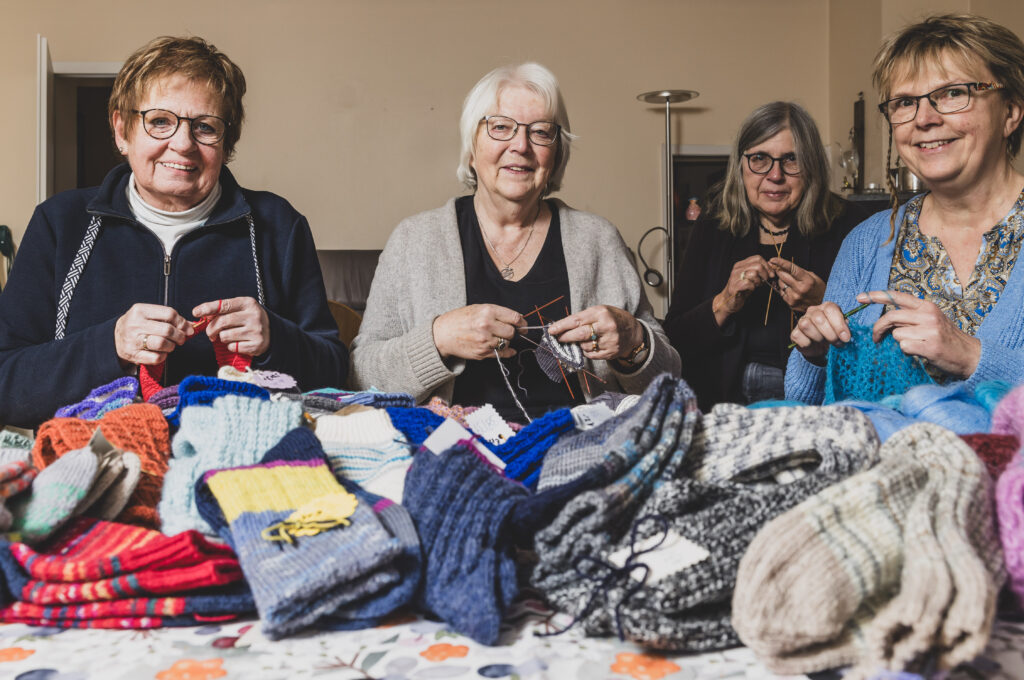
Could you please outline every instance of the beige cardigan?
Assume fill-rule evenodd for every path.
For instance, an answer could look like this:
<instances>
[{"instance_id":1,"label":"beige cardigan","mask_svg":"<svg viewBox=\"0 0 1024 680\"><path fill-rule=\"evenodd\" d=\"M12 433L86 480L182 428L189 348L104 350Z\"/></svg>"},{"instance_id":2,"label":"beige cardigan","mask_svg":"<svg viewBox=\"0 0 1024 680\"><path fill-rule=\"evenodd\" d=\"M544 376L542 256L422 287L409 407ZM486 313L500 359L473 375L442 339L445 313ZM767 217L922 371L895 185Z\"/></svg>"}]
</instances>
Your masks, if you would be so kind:
<instances>
[{"instance_id":1,"label":"beige cardigan","mask_svg":"<svg viewBox=\"0 0 1024 680\"><path fill-rule=\"evenodd\" d=\"M455 379L465 368L465 360L450 359L450 367L442 360L433 342L432 325L436 316L466 305L464 263L453 198L442 207L403 220L391 234L377 266L360 331L351 348L350 379L353 388L408 392L421 404L436 395L450 401ZM592 397L604 390L640 393L654 377L666 371L678 377L681 360L656 321L627 247L615 226L603 218L570 208L561 201L553 200L558 211L572 304L572 314L599 303L626 309L646 326L654 347L643 367L633 373L621 373L608 361L589 362L588 369L600 376L605 385L591 379Z\"/></svg>"}]
</instances>

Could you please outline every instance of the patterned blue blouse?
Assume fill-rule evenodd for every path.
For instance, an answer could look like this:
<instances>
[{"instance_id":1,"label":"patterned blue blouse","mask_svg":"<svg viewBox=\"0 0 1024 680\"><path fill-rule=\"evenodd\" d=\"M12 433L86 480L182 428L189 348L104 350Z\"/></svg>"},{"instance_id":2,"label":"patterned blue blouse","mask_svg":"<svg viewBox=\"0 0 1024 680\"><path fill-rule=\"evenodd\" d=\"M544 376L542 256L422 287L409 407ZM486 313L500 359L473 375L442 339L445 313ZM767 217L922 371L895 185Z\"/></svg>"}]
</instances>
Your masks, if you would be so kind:
<instances>
[{"instance_id":1,"label":"patterned blue blouse","mask_svg":"<svg viewBox=\"0 0 1024 680\"><path fill-rule=\"evenodd\" d=\"M973 336L985 317L996 304L1016 263L1024 237L1024 192L1022 192L1008 215L983 235L983 243L969 281L964 285L958 279L947 252L939 238L921 233L918 223L924 195L915 197L908 203L905 216L894 253L889 282L890 289L908 293L935 303L963 332Z\"/></svg>"}]
</instances>

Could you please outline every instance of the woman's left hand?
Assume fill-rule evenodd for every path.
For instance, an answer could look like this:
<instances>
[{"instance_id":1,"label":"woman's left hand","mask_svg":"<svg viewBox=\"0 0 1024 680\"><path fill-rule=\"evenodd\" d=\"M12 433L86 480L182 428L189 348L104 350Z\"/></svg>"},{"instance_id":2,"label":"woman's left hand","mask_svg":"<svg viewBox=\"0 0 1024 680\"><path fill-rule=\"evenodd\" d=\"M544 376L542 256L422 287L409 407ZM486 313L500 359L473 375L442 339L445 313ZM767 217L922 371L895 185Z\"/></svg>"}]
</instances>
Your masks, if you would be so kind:
<instances>
[{"instance_id":1,"label":"woman's left hand","mask_svg":"<svg viewBox=\"0 0 1024 680\"><path fill-rule=\"evenodd\" d=\"M775 257L770 260L769 264L775 271L779 288L779 292L786 303L794 312L804 313L809 307L821 304L824 297L826 282L813 272L802 268L783 258Z\"/></svg>"},{"instance_id":2,"label":"woman's left hand","mask_svg":"<svg viewBox=\"0 0 1024 680\"><path fill-rule=\"evenodd\" d=\"M192 309L192 314L197 317L214 316L205 331L211 340L218 340L226 344L230 351L251 356L258 356L266 352L270 345L269 319L265 310L253 297L238 297L203 303Z\"/></svg>"},{"instance_id":3,"label":"woman's left hand","mask_svg":"<svg viewBox=\"0 0 1024 680\"><path fill-rule=\"evenodd\" d=\"M618 358L626 358L643 341L643 331L641 323L628 312L620 308L604 305L598 305L586 309L555 322L548 329L550 334L562 343L578 342L584 354L590 360L610 360Z\"/></svg>"},{"instance_id":4,"label":"woman's left hand","mask_svg":"<svg viewBox=\"0 0 1024 680\"><path fill-rule=\"evenodd\" d=\"M969 377L976 369L980 358L981 344L979 340L963 332L933 303L904 292L894 291L873 291L856 296L859 303L870 302L895 305L897 308L882 315L873 327L873 339L877 344L887 332L891 332L904 354L921 357L947 373L963 378Z\"/></svg>"}]
</instances>

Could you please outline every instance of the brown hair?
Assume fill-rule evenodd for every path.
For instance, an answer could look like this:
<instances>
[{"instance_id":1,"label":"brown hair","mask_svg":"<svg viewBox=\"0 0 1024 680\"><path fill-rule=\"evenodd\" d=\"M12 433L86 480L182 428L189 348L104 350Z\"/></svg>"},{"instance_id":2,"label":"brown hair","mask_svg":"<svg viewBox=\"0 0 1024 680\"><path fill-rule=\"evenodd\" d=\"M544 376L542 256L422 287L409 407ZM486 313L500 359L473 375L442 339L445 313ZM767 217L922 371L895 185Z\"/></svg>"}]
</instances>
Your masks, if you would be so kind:
<instances>
[{"instance_id":1,"label":"brown hair","mask_svg":"<svg viewBox=\"0 0 1024 680\"><path fill-rule=\"evenodd\" d=\"M169 76L181 75L191 80L205 82L213 93L220 97L222 109L220 114L228 123L224 139L225 161L231 160L240 135L244 114L242 99L246 91L246 81L241 69L213 45L201 38L163 36L154 39L134 52L125 62L115 80L108 106L108 118L113 128L113 112L118 111L124 123L126 135L131 132L137 122L134 112L156 81Z\"/></svg>"},{"instance_id":2,"label":"brown hair","mask_svg":"<svg viewBox=\"0 0 1024 680\"><path fill-rule=\"evenodd\" d=\"M905 27L885 39L873 62L873 82L880 95L880 103L891 97L891 89L896 79L918 71L930 64L940 64L946 54L966 67L973 67L980 63L988 68L1006 98L1024 107L1024 44L1014 32L987 18L978 15L954 13L930 17L919 23ZM890 125L885 177L890 193L892 204L890 240L895 233L895 219L899 204L898 197L890 172L892 149L892 126ZM1008 159L1014 158L1020 150L1024 126L1019 125L1007 138L1006 150Z\"/></svg>"}]
</instances>

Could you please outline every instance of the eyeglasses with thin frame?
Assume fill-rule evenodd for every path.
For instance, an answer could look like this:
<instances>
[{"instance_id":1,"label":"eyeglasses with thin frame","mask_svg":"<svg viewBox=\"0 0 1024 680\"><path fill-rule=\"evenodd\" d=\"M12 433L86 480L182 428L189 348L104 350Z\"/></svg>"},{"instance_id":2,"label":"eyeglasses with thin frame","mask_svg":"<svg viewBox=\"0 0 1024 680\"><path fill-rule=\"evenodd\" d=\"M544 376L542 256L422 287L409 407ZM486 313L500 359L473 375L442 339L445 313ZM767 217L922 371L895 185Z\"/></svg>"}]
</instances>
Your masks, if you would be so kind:
<instances>
[{"instance_id":1,"label":"eyeglasses with thin frame","mask_svg":"<svg viewBox=\"0 0 1024 680\"><path fill-rule=\"evenodd\" d=\"M508 141L514 138L520 126L525 127L527 131L527 135L531 143L543 146L549 146L555 144L559 139L560 126L556 123L549 121L536 121L528 124L519 122L507 116L493 115L483 117L480 122L485 124L488 136L497 141Z\"/></svg>"},{"instance_id":2,"label":"eyeglasses with thin frame","mask_svg":"<svg viewBox=\"0 0 1024 680\"><path fill-rule=\"evenodd\" d=\"M951 114L965 109L969 106L971 99L971 91L982 92L1003 89L1002 85L984 82L971 82L945 85L923 95L904 95L892 98L881 103L878 107L890 124L897 125L909 122L915 118L918 112L920 100L926 98L937 113L944 114Z\"/></svg>"},{"instance_id":3,"label":"eyeglasses with thin frame","mask_svg":"<svg viewBox=\"0 0 1024 680\"><path fill-rule=\"evenodd\" d=\"M197 143L209 146L215 145L224 138L227 128L230 124L222 118L212 115L203 115L189 118L164 109L149 109L147 110L133 110L133 112L142 116L144 130L152 137L156 139L168 139L176 133L182 121L187 121L193 138Z\"/></svg>"},{"instance_id":4,"label":"eyeglasses with thin frame","mask_svg":"<svg viewBox=\"0 0 1024 680\"><path fill-rule=\"evenodd\" d=\"M749 170L755 174L764 175L770 173L776 162L780 164L781 171L786 175L791 176L795 176L800 174L800 166L795 153L787 153L780 157L774 157L764 152L755 152L742 155L746 158Z\"/></svg>"}]
</instances>

